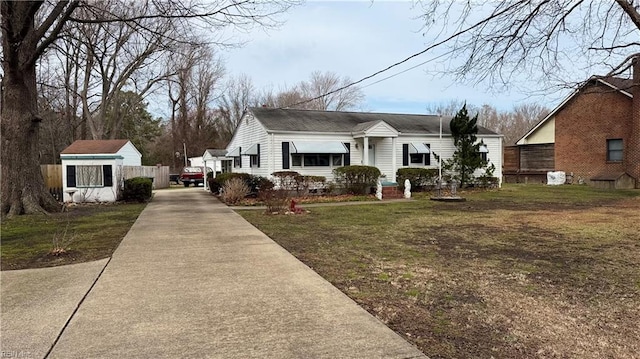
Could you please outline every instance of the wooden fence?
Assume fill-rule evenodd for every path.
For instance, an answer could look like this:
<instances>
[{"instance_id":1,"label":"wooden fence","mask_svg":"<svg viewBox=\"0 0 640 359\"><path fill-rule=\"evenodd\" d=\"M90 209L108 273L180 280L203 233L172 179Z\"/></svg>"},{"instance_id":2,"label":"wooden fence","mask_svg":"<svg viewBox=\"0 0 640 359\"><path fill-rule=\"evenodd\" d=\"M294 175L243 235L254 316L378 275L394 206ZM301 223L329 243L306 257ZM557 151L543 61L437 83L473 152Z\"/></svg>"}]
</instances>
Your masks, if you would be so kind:
<instances>
[{"instance_id":1,"label":"wooden fence","mask_svg":"<svg viewBox=\"0 0 640 359\"><path fill-rule=\"evenodd\" d=\"M63 197L62 165L48 164L50 165L41 165L41 172L44 179L45 185L54 198L58 201L62 201Z\"/></svg>"},{"instance_id":2,"label":"wooden fence","mask_svg":"<svg viewBox=\"0 0 640 359\"><path fill-rule=\"evenodd\" d=\"M148 177L153 178L154 189L167 188L170 186L169 179L169 166L123 166L122 170L122 174L125 179L136 177Z\"/></svg>"}]
</instances>

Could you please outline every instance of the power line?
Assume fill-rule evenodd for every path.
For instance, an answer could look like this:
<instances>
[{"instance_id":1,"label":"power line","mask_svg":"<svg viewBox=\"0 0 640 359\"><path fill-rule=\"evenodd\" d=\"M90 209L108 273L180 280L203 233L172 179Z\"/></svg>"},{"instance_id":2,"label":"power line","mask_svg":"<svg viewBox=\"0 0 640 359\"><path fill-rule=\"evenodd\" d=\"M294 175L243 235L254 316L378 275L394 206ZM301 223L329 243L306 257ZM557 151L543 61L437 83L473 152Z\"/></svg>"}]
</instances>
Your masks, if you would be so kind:
<instances>
[{"instance_id":1,"label":"power line","mask_svg":"<svg viewBox=\"0 0 640 359\"><path fill-rule=\"evenodd\" d=\"M378 80L369 84L363 86L360 88L366 88L376 84L397 76L424 65L430 62L432 62L450 54L454 51L452 50L439 56L430 59L418 64L406 69Z\"/></svg>"},{"instance_id":2,"label":"power line","mask_svg":"<svg viewBox=\"0 0 640 359\"><path fill-rule=\"evenodd\" d=\"M433 49L450 41L451 40L468 32L511 10L516 4L512 4L511 6L508 6L501 11L494 13L486 18L465 29L461 30L442 40L429 46L421 51L413 54L408 57L385 68L339 88L328 92L310 99L304 100L288 106L286 107L289 108L311 102L341 91L374 77L402 64ZM452 50L447 53L435 58L436 59L442 56L452 53L455 50ZM421 64L404 71L405 72L423 64ZM386 80L384 79L377 81L380 82ZM404 72L401 72L395 75L398 75Z\"/></svg>"}]
</instances>

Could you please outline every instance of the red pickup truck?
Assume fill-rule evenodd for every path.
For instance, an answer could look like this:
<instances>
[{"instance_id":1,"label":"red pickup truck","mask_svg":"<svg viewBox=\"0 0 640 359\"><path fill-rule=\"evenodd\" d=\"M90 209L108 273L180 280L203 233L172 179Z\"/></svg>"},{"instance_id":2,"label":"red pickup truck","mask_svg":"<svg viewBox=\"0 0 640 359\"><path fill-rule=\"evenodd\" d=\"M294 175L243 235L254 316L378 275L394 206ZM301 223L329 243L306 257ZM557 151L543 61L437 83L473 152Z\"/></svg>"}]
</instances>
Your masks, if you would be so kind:
<instances>
[{"instance_id":1,"label":"red pickup truck","mask_svg":"<svg viewBox=\"0 0 640 359\"><path fill-rule=\"evenodd\" d=\"M183 183L184 187L189 187L190 184L194 184L196 186L199 184L204 184L204 169L200 167L184 167L180 175L180 181Z\"/></svg>"}]
</instances>

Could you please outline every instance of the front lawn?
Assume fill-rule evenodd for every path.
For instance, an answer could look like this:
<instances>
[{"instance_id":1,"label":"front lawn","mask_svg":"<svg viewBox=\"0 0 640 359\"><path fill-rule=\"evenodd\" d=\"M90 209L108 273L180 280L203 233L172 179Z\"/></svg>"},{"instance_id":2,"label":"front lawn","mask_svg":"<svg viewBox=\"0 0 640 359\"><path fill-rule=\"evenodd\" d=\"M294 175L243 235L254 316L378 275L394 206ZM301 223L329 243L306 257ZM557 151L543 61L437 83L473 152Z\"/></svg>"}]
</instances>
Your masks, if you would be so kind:
<instances>
[{"instance_id":1,"label":"front lawn","mask_svg":"<svg viewBox=\"0 0 640 359\"><path fill-rule=\"evenodd\" d=\"M67 212L52 214L48 216L42 215L25 215L3 220L1 226L1 241L0 245L1 265L2 270L46 267L90 261L109 257L117 247L146 204L114 204L90 205L71 206ZM65 250L56 256L51 252L56 244L60 248Z\"/></svg>"},{"instance_id":2,"label":"front lawn","mask_svg":"<svg viewBox=\"0 0 640 359\"><path fill-rule=\"evenodd\" d=\"M314 208L307 215L267 215L257 211L238 211L248 220L432 358L522 358L527 357L634 358L640 351L640 213L640 191L604 191L582 186L565 186L507 185L502 190L462 193L468 202L451 203L433 202L422 196L411 202Z\"/></svg>"}]
</instances>

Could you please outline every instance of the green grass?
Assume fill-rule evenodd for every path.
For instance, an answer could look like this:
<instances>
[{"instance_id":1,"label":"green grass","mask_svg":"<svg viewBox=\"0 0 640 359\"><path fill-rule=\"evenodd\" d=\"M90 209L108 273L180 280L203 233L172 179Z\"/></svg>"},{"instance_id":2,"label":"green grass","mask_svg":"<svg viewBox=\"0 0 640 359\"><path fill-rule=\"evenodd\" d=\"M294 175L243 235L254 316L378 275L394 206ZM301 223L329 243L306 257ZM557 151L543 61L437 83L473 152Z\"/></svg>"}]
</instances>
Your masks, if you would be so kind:
<instances>
[{"instance_id":1,"label":"green grass","mask_svg":"<svg viewBox=\"0 0 640 359\"><path fill-rule=\"evenodd\" d=\"M83 205L69 208L66 212L47 215L25 215L3 220L1 226L0 252L2 270L44 267L89 261L109 257L118 245L145 206L145 204L119 204L115 205ZM58 240L58 245L64 248L66 253L56 256L50 254L54 246L54 240Z\"/></svg>"},{"instance_id":2,"label":"green grass","mask_svg":"<svg viewBox=\"0 0 640 359\"><path fill-rule=\"evenodd\" d=\"M507 185L502 189L483 192L461 192L468 202L446 203L429 201L428 194L417 194L412 202L312 208L309 214L290 216L267 215L257 211L239 211L240 214L371 312L432 357L530 357L538 355L540 350L553 350L561 357L581 353L580 357L633 357L639 348L628 342L638 343L636 319L640 314L640 232L640 190L609 191L580 186ZM583 336L583 341L575 342L573 332Z\"/></svg>"}]
</instances>

